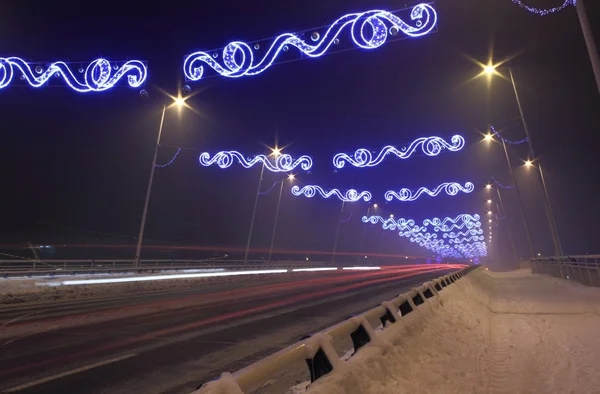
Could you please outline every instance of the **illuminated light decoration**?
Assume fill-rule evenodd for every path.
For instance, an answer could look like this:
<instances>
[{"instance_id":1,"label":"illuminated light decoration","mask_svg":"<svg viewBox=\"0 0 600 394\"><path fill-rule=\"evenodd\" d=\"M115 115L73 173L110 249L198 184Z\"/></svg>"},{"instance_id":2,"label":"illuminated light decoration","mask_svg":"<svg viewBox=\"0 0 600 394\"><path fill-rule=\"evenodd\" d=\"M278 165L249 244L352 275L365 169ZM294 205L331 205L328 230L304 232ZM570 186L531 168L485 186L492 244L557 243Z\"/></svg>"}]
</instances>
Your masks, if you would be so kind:
<instances>
[{"instance_id":1,"label":"illuminated light decoration","mask_svg":"<svg viewBox=\"0 0 600 394\"><path fill-rule=\"evenodd\" d=\"M255 156L247 159L239 152L235 151L222 151L215 154L212 158L208 152L202 152L199 157L199 161L202 166L210 166L216 163L221 169L229 168L236 160L245 168L250 168L259 163L262 163L266 169L272 172L287 172L293 170L299 166L304 170L309 170L313 164L312 160L309 156L303 155L294 160L290 154L283 154L272 160L268 156L261 154Z\"/></svg>"},{"instance_id":2,"label":"illuminated light decoration","mask_svg":"<svg viewBox=\"0 0 600 394\"><path fill-rule=\"evenodd\" d=\"M489 127L491 128L492 134L498 137L499 139L508 144L515 145L521 144L527 142L528 142L528 138L523 139L518 141L514 141L508 140L504 138L497 132L493 126Z\"/></svg>"},{"instance_id":3,"label":"illuminated light decoration","mask_svg":"<svg viewBox=\"0 0 600 394\"><path fill-rule=\"evenodd\" d=\"M477 230L473 229L462 232L453 233L455 232L445 233L443 235L444 238L451 238L466 237L470 236L483 234L483 230L479 229Z\"/></svg>"},{"instance_id":4,"label":"illuminated light decoration","mask_svg":"<svg viewBox=\"0 0 600 394\"><path fill-rule=\"evenodd\" d=\"M459 244L453 245L457 250L467 258L483 257L487 255L487 247L485 242L475 242L471 244Z\"/></svg>"},{"instance_id":5,"label":"illuminated light decoration","mask_svg":"<svg viewBox=\"0 0 600 394\"><path fill-rule=\"evenodd\" d=\"M455 224L449 225L451 226L445 225L433 228L437 233L438 231L447 232L453 231L454 229L458 229L460 230L466 227L466 229L472 229L477 227L478 229L481 225L482 224L479 222L465 222L459 225Z\"/></svg>"},{"instance_id":6,"label":"illuminated light decoration","mask_svg":"<svg viewBox=\"0 0 600 394\"><path fill-rule=\"evenodd\" d=\"M372 152L363 148L356 150L352 156L344 153L339 153L334 156L333 163L336 168L344 168L346 161L353 166L361 168L378 166L384 160L387 155L392 154L401 159L407 159L413 155L418 148L421 148L422 152L429 156L436 156L444 149L455 152L461 150L465 145L465 140L461 135L456 135L451 138L451 143L446 142L445 140L439 137L425 137L419 138L412 142L408 147L404 147L399 150L392 146L385 146L374 158Z\"/></svg>"},{"instance_id":7,"label":"illuminated light decoration","mask_svg":"<svg viewBox=\"0 0 600 394\"><path fill-rule=\"evenodd\" d=\"M447 223L451 223L455 224L459 222L478 221L480 220L480 216L477 214L472 215L468 214L460 214L455 218L447 217L442 220L438 218L429 219L425 219L422 223L426 226L432 225L437 226L446 225Z\"/></svg>"},{"instance_id":8,"label":"illuminated light decoration","mask_svg":"<svg viewBox=\"0 0 600 394\"><path fill-rule=\"evenodd\" d=\"M471 236L473 237L458 238L454 238L449 240L449 243L459 244L467 242L481 241L485 240L483 236Z\"/></svg>"},{"instance_id":9,"label":"illuminated light decoration","mask_svg":"<svg viewBox=\"0 0 600 394\"><path fill-rule=\"evenodd\" d=\"M401 32L411 37L417 37L425 35L432 31L437 23L437 15L433 7L427 4L418 4L411 9L410 16L411 20L415 22L416 27L411 26L395 15L389 12L381 10L372 10L361 13L353 13L345 15L333 22L324 34L315 33L310 37L314 44L309 43L302 39L298 35L290 33L281 34L274 39L261 59L255 59L253 50L249 44L241 41L233 41L222 49L223 65L215 59L216 52L210 52L199 51L185 57L183 68L185 77L192 81L198 81L203 78L205 65L224 77L235 78L257 75L265 71L273 65L282 51L287 52L291 46L295 48L303 55L314 59L324 55L333 44L339 41L338 36L349 25L352 40L359 47L365 49L375 49L385 44L388 34L387 22L394 31ZM365 27L373 33L367 35ZM254 48L259 49L261 45L255 44Z\"/></svg>"},{"instance_id":10,"label":"illuminated light decoration","mask_svg":"<svg viewBox=\"0 0 600 394\"><path fill-rule=\"evenodd\" d=\"M170 166L176 159L180 153L181 152L181 148L178 148L173 157L167 163L160 165L155 165L155 167L160 168L164 168Z\"/></svg>"},{"instance_id":11,"label":"illuminated light decoration","mask_svg":"<svg viewBox=\"0 0 600 394\"><path fill-rule=\"evenodd\" d=\"M61 61L55 62L43 67L38 65L33 71L29 62L17 57L0 57L0 90L10 85L17 70L21 72L21 79L27 82L31 87L38 88L46 84L53 76L60 77L72 89L80 93L105 91L114 87L121 79L126 78L129 86L135 88L142 86L147 78L147 66L139 60L126 61L119 66L112 66L108 60L100 58L93 61L83 71L83 77L76 77L67 63Z\"/></svg>"},{"instance_id":12,"label":"illuminated light decoration","mask_svg":"<svg viewBox=\"0 0 600 394\"><path fill-rule=\"evenodd\" d=\"M379 270L382 268L380 267L375 267L367 266L363 267L357 266L359 267L344 267L341 269L346 270Z\"/></svg>"},{"instance_id":13,"label":"illuminated light decoration","mask_svg":"<svg viewBox=\"0 0 600 394\"><path fill-rule=\"evenodd\" d=\"M493 177L492 176L492 181L498 186L504 189L512 189L515 187L513 186L504 185L499 182Z\"/></svg>"},{"instance_id":14,"label":"illuminated light decoration","mask_svg":"<svg viewBox=\"0 0 600 394\"><path fill-rule=\"evenodd\" d=\"M356 202L362 199L366 202L370 201L372 197L371 193L367 191L358 192L354 189L350 189L345 193L340 192L338 189L325 190L319 186L313 185L307 185L301 188L296 185L291 188L292 195L299 196L303 195L308 198L312 198L318 193L324 198L328 198L335 196L344 202Z\"/></svg>"},{"instance_id":15,"label":"illuminated light decoration","mask_svg":"<svg viewBox=\"0 0 600 394\"><path fill-rule=\"evenodd\" d=\"M439 195L443 191L450 196L455 196L460 192L467 193L471 193L475 188L474 184L470 182L465 183L464 187L458 183L454 182L447 182L439 185L434 190L430 190L425 187L420 188L414 192L407 188L402 188L398 193L392 190L387 191L384 196L387 201L391 201L395 198L401 201L408 202L417 200L423 193L427 194L432 197Z\"/></svg>"},{"instance_id":16,"label":"illuminated light decoration","mask_svg":"<svg viewBox=\"0 0 600 394\"><path fill-rule=\"evenodd\" d=\"M560 6L547 9L542 9L528 6L519 0L512 0L513 3L526 10L533 13L544 16L561 11L566 8L570 5L576 5L576 0L564 0L564 3Z\"/></svg>"},{"instance_id":17,"label":"illuminated light decoration","mask_svg":"<svg viewBox=\"0 0 600 394\"><path fill-rule=\"evenodd\" d=\"M368 217L363 215L362 222L365 223L377 224L378 222L382 222L382 228L386 230L392 230L392 231L397 229L402 230L408 230L412 234L421 231L426 231L425 227L415 226L415 221L411 219L400 218L396 220L392 217L386 218L376 215Z\"/></svg>"},{"instance_id":18,"label":"illuminated light decoration","mask_svg":"<svg viewBox=\"0 0 600 394\"><path fill-rule=\"evenodd\" d=\"M322 268L302 268L292 269L293 272L310 272L327 271L331 271L338 270L338 268L336 267L326 267Z\"/></svg>"},{"instance_id":19,"label":"illuminated light decoration","mask_svg":"<svg viewBox=\"0 0 600 394\"><path fill-rule=\"evenodd\" d=\"M260 192L257 194L262 195L266 195L270 193L274 188L277 182L273 182L272 186L266 191L264 192Z\"/></svg>"},{"instance_id":20,"label":"illuminated light decoration","mask_svg":"<svg viewBox=\"0 0 600 394\"><path fill-rule=\"evenodd\" d=\"M289 271L286 269L275 269L271 270L258 270L234 271L203 273L179 274L165 275L146 276L138 277L116 278L91 279L77 280L70 280L58 282L48 282L47 286L74 285L101 284L130 282L163 280L176 279L198 278L213 277L221 277L247 275L271 274L284 273Z\"/></svg>"},{"instance_id":21,"label":"illuminated light decoration","mask_svg":"<svg viewBox=\"0 0 600 394\"><path fill-rule=\"evenodd\" d=\"M414 236L418 233L421 233L426 231L426 228L424 227L415 226L415 227L404 230L406 231L401 231L397 234L402 237L407 237Z\"/></svg>"}]
</instances>

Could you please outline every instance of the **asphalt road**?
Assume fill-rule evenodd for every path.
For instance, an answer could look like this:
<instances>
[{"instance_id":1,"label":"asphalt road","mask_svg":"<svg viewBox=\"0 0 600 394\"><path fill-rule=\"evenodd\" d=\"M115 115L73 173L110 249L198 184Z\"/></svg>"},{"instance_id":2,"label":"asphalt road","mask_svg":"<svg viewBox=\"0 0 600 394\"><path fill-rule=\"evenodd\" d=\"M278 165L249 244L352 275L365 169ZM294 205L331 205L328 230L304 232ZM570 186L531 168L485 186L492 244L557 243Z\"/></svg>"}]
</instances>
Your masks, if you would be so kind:
<instances>
[{"instance_id":1,"label":"asphalt road","mask_svg":"<svg viewBox=\"0 0 600 394\"><path fill-rule=\"evenodd\" d=\"M190 393L199 384L217 377L221 372L237 370L300 339L304 335L312 333L372 307L428 280L449 272L433 266L421 266L421 270L391 269L375 271L293 274L234 283L218 283L195 288L99 299L24 305L0 308L0 392L39 393Z\"/></svg>"}]
</instances>

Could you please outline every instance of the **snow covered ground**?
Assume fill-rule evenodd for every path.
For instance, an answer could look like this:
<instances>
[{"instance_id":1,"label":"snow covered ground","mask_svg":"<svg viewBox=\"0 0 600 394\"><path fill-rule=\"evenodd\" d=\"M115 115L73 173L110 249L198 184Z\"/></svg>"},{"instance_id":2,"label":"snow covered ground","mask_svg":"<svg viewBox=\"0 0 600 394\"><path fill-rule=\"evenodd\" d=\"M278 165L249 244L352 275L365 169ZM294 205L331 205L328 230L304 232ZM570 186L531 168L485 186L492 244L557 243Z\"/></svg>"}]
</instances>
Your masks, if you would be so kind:
<instances>
[{"instance_id":1,"label":"snow covered ground","mask_svg":"<svg viewBox=\"0 0 600 394\"><path fill-rule=\"evenodd\" d=\"M576 283L538 275L522 270L505 273L493 273L482 269L474 272L441 292L441 304L429 303L385 330L376 329L379 337L353 355L351 347L335 348L343 362L334 371L312 384L306 380L306 365L299 363L277 378L269 380L258 392L262 394L281 393L291 394L384 393L499 393L600 393L600 337L597 332L600 325L600 289L585 287Z\"/></svg>"},{"instance_id":2,"label":"snow covered ground","mask_svg":"<svg viewBox=\"0 0 600 394\"><path fill-rule=\"evenodd\" d=\"M443 305L422 313L422 321L418 329L387 329L381 333L382 344L365 346L335 371L310 385L304 391L309 394L370 393L600 393L600 288L588 288L578 284L545 276L534 275L524 270L506 273L494 273L478 269L442 292ZM294 393L302 392L299 384L287 392Z\"/></svg>"}]
</instances>

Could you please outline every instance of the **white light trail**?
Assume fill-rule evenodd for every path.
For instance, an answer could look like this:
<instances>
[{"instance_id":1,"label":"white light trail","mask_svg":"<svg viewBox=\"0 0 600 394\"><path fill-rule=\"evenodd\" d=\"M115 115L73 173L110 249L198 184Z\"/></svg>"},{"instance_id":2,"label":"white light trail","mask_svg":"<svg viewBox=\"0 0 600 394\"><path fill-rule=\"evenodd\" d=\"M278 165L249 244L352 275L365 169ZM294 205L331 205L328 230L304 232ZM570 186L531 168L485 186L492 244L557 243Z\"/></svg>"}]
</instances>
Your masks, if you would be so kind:
<instances>
[{"instance_id":1,"label":"white light trail","mask_svg":"<svg viewBox=\"0 0 600 394\"><path fill-rule=\"evenodd\" d=\"M89 279L85 280L70 280L58 282L47 282L46 285L49 286L99 284L117 283L164 280L173 279L198 278L235 276L248 275L268 274L287 273L288 269L275 269L273 270L255 270L243 271L221 272L206 273L184 274L166 275L146 276L140 277L118 278Z\"/></svg>"},{"instance_id":2,"label":"white light trail","mask_svg":"<svg viewBox=\"0 0 600 394\"><path fill-rule=\"evenodd\" d=\"M341 269L346 270L379 270L382 268L380 267L344 267Z\"/></svg>"},{"instance_id":3,"label":"white light trail","mask_svg":"<svg viewBox=\"0 0 600 394\"><path fill-rule=\"evenodd\" d=\"M308 272L327 271L333 271L339 269L336 267L327 267L325 268L304 268L292 269L293 272Z\"/></svg>"}]
</instances>

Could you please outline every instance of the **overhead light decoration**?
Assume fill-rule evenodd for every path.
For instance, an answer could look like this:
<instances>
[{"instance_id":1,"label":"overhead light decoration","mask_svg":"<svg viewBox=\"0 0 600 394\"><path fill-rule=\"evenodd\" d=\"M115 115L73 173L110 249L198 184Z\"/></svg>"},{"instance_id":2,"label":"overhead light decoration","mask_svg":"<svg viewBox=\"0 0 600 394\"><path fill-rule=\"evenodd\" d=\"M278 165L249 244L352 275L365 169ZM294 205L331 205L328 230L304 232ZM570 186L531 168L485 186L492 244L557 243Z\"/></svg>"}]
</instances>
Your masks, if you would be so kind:
<instances>
[{"instance_id":1,"label":"overhead light decoration","mask_svg":"<svg viewBox=\"0 0 600 394\"><path fill-rule=\"evenodd\" d=\"M294 160L290 154L282 154L272 159L265 155L261 154L255 156L251 158L245 158L240 152L234 151L222 151L215 154L211 157L210 153L206 152L201 153L199 157L199 161L202 166L209 166L216 164L223 169L231 167L235 161L239 162L244 168L250 168L259 163L263 164L266 169L272 172L287 172L293 170L299 166L304 170L309 170L313 163L311 158L305 155L301 156Z\"/></svg>"},{"instance_id":2,"label":"overhead light decoration","mask_svg":"<svg viewBox=\"0 0 600 394\"><path fill-rule=\"evenodd\" d=\"M459 135L451 136L450 144L441 138L436 136L419 138L415 140L407 147L402 147L400 150L393 146L386 146L374 157L370 150L362 148L355 151L352 156L345 153L339 153L334 156L333 163L336 168L344 168L346 161L353 166L359 168L374 167L378 165L390 154L394 155L401 159L407 159L413 155L417 149L421 148L422 152L428 156L436 156L441 153L444 149L454 152L461 150L465 145L465 141L463 137Z\"/></svg>"},{"instance_id":3,"label":"overhead light decoration","mask_svg":"<svg viewBox=\"0 0 600 394\"><path fill-rule=\"evenodd\" d=\"M538 14L543 16L561 11L571 5L576 5L576 0L564 0L564 3L560 6L546 9L542 9L525 5L522 1L518 0L512 0L513 3L526 10L532 13Z\"/></svg>"},{"instance_id":4,"label":"overhead light decoration","mask_svg":"<svg viewBox=\"0 0 600 394\"><path fill-rule=\"evenodd\" d=\"M490 126L490 127L492 134L489 134L490 138L493 135L497 136L498 138L508 144L514 145L518 145L523 143L528 142L528 138L522 139L523 140L514 141L503 138L495 129L494 126Z\"/></svg>"},{"instance_id":5,"label":"overhead light decoration","mask_svg":"<svg viewBox=\"0 0 600 394\"><path fill-rule=\"evenodd\" d=\"M480 215L476 214L472 215L468 214L458 214L455 218L447 217L442 220L441 218L426 219L422 222L426 226L432 225L435 226L447 225L445 224L451 223L455 224L461 222L477 221L480 220Z\"/></svg>"},{"instance_id":6,"label":"overhead light decoration","mask_svg":"<svg viewBox=\"0 0 600 394\"><path fill-rule=\"evenodd\" d=\"M334 196L344 202L356 202L362 199L367 202L371 200L372 196L371 192L365 191L359 192L354 189L350 189L344 193L337 189L324 190L322 187L315 185L306 185L301 188L296 185L291 188L292 194L296 196L304 196L308 198L312 198L318 194L325 198L330 198Z\"/></svg>"},{"instance_id":7,"label":"overhead light decoration","mask_svg":"<svg viewBox=\"0 0 600 394\"><path fill-rule=\"evenodd\" d=\"M455 182L447 182L439 185L433 191L425 187L421 187L414 192L407 188L403 188L398 192L391 190L387 191L384 196L387 201L392 201L394 198L404 202L408 202L417 200L424 193L432 197L439 195L443 191L450 196L455 196L460 192L467 193L471 193L475 188L474 184L470 182L466 182L464 186L461 185Z\"/></svg>"},{"instance_id":8,"label":"overhead light decoration","mask_svg":"<svg viewBox=\"0 0 600 394\"><path fill-rule=\"evenodd\" d=\"M101 58L94 60L85 68L79 68L78 75L70 68L73 64L60 61L44 65L37 63L30 63L18 57L0 57L0 89L8 87L11 83L16 73L21 73L20 78L32 87L39 88L47 84L52 77L61 79L73 90L81 93L106 91L116 86L122 79L126 79L128 85L133 88L141 87L146 81L147 77L147 68L146 64L138 60L127 61L119 65L115 63L111 64L108 60Z\"/></svg>"},{"instance_id":9,"label":"overhead light decoration","mask_svg":"<svg viewBox=\"0 0 600 394\"><path fill-rule=\"evenodd\" d=\"M484 234L482 229L471 229L464 232L456 232L443 233L443 237L446 238L451 238L465 237Z\"/></svg>"},{"instance_id":10,"label":"overhead light decoration","mask_svg":"<svg viewBox=\"0 0 600 394\"><path fill-rule=\"evenodd\" d=\"M481 236L470 236L472 237L457 238L453 238L448 241L451 244L460 244L470 242L479 241L483 241L485 237Z\"/></svg>"},{"instance_id":11,"label":"overhead light decoration","mask_svg":"<svg viewBox=\"0 0 600 394\"><path fill-rule=\"evenodd\" d=\"M185 77L191 81L199 81L204 77L205 65L223 77L234 78L257 75L265 71L274 64L282 52L288 52L292 47L297 49L302 55L312 58L317 58L326 54L332 45L339 43L339 36L344 29L349 27L351 38L355 45L364 49L375 49L385 44L389 34L394 36L400 33L410 37L419 37L427 34L435 28L437 23L437 14L431 5L422 3L413 7L410 12L410 18L414 26L406 22L391 12L380 10L372 10L360 13L352 13L342 16L331 24L325 32L321 33L314 31L304 40L299 34L287 33L275 37L269 46L265 46L262 56L255 59L254 52L261 49L259 42L253 45L240 41L233 41L223 48L221 55L223 59L221 64L217 59L220 54L216 51L198 51L185 57L183 67Z\"/></svg>"}]
</instances>

